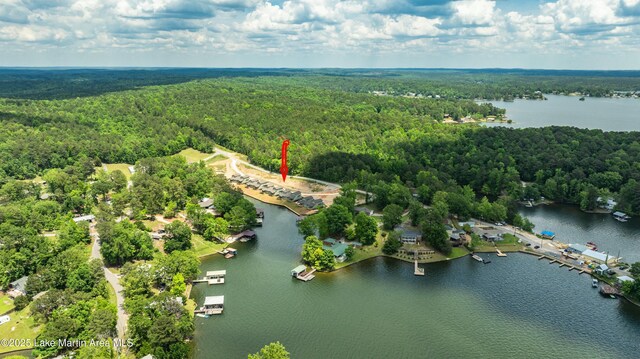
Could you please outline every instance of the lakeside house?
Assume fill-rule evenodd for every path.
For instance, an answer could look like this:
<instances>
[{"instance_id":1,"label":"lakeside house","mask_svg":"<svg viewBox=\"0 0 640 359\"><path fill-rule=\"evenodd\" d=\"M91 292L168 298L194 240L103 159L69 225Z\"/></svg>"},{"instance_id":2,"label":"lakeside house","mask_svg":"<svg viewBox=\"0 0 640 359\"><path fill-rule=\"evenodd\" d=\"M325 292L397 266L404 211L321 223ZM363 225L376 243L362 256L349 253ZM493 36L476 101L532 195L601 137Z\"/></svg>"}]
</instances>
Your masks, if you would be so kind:
<instances>
[{"instance_id":1,"label":"lakeside house","mask_svg":"<svg viewBox=\"0 0 640 359\"><path fill-rule=\"evenodd\" d=\"M337 262L343 262L346 260L346 256L345 252L348 246L345 244L339 242L332 238L328 238L323 241L323 249L332 251Z\"/></svg>"},{"instance_id":2,"label":"lakeside house","mask_svg":"<svg viewBox=\"0 0 640 359\"><path fill-rule=\"evenodd\" d=\"M400 241L405 244L417 244L421 239L421 233L417 230L401 226L397 226L395 230L399 232L400 232Z\"/></svg>"},{"instance_id":3,"label":"lakeside house","mask_svg":"<svg viewBox=\"0 0 640 359\"><path fill-rule=\"evenodd\" d=\"M202 198L198 203L199 206L204 209L208 209L213 207L214 201L213 199L204 197L206 198Z\"/></svg>"},{"instance_id":4,"label":"lakeside house","mask_svg":"<svg viewBox=\"0 0 640 359\"><path fill-rule=\"evenodd\" d=\"M26 284L28 279L27 275L22 277L14 281L9 284L9 290L7 294L10 298L14 298L14 299L19 296L26 295Z\"/></svg>"},{"instance_id":5,"label":"lakeside house","mask_svg":"<svg viewBox=\"0 0 640 359\"><path fill-rule=\"evenodd\" d=\"M598 207L610 211L612 211L617 204L617 202L612 198L607 198L606 200L601 197L597 197L596 202L598 203Z\"/></svg>"},{"instance_id":6,"label":"lakeside house","mask_svg":"<svg viewBox=\"0 0 640 359\"><path fill-rule=\"evenodd\" d=\"M95 221L95 216L92 214L87 214L89 215L84 215L73 218L73 221L77 223L82 222L86 222L84 221L91 223Z\"/></svg>"},{"instance_id":7,"label":"lakeside house","mask_svg":"<svg viewBox=\"0 0 640 359\"><path fill-rule=\"evenodd\" d=\"M483 231L482 238L488 241L499 241L503 239L502 236L502 232L498 230L490 229Z\"/></svg>"}]
</instances>

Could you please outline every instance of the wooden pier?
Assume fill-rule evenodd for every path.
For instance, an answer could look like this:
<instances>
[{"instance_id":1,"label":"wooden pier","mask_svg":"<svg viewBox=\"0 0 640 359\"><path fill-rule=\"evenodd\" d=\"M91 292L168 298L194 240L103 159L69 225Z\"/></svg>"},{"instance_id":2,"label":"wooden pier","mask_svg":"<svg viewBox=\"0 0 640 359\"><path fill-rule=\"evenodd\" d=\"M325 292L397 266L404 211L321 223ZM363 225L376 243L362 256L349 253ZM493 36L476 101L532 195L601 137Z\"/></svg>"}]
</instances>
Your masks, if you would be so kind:
<instances>
[{"instance_id":1,"label":"wooden pier","mask_svg":"<svg viewBox=\"0 0 640 359\"><path fill-rule=\"evenodd\" d=\"M425 269L420 267L419 268L417 259L415 259L414 262L414 275L419 276L424 276L425 274Z\"/></svg>"},{"instance_id":2,"label":"wooden pier","mask_svg":"<svg viewBox=\"0 0 640 359\"><path fill-rule=\"evenodd\" d=\"M201 279L198 279L191 282L195 284L198 283L208 283L209 285L220 284L225 284L226 270L218 270L216 271L207 271L205 277Z\"/></svg>"},{"instance_id":3,"label":"wooden pier","mask_svg":"<svg viewBox=\"0 0 640 359\"><path fill-rule=\"evenodd\" d=\"M500 257L505 257L508 255L504 253L503 252L496 248L497 256Z\"/></svg>"}]
</instances>

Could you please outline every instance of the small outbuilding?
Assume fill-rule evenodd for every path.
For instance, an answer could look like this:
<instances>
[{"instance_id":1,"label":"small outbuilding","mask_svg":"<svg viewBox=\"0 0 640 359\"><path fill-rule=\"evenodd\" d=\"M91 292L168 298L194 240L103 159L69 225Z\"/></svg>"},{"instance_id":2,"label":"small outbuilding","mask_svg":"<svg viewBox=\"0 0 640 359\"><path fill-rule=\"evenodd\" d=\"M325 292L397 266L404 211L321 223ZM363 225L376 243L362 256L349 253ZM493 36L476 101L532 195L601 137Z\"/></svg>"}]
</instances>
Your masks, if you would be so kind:
<instances>
[{"instance_id":1,"label":"small outbuilding","mask_svg":"<svg viewBox=\"0 0 640 359\"><path fill-rule=\"evenodd\" d=\"M631 277L624 275L625 276L621 276L617 277L618 282L622 284L622 283L627 282L635 282L635 279Z\"/></svg>"}]
</instances>

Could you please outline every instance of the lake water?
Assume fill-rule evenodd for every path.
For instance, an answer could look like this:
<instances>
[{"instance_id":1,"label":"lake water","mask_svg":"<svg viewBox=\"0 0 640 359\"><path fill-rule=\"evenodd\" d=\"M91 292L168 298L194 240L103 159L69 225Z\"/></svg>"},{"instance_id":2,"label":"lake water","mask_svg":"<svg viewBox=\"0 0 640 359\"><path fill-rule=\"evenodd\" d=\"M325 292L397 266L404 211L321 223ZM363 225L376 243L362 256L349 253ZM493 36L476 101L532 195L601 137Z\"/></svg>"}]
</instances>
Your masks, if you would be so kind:
<instances>
[{"instance_id":1,"label":"lake water","mask_svg":"<svg viewBox=\"0 0 640 359\"><path fill-rule=\"evenodd\" d=\"M536 225L535 232L549 230L556 233L556 239L565 243L577 243L584 244L589 241L596 242L598 250L608 252L614 256L618 256L618 251L625 261L632 262L640 261L640 220L636 217L624 223L617 221L609 214L593 214L582 212L577 206L559 205L544 205L531 208L523 207L519 212L527 217Z\"/></svg>"},{"instance_id":2,"label":"lake water","mask_svg":"<svg viewBox=\"0 0 640 359\"><path fill-rule=\"evenodd\" d=\"M549 99L545 101L535 100L517 100L513 102L491 101L495 106L506 109L507 118L514 120L513 124L486 124L490 126L508 126L518 128L528 127L561 126L572 126L580 128L599 129L607 131L640 131L640 99L624 98L587 98L583 101L579 101L579 97L574 96L544 95Z\"/></svg>"},{"instance_id":3,"label":"lake water","mask_svg":"<svg viewBox=\"0 0 640 359\"><path fill-rule=\"evenodd\" d=\"M217 286L195 285L191 295L201 305L205 295L225 295L225 313L220 316L195 319L194 358L243 358L272 341L281 341L294 358L497 358L555 358L560 357L637 358L640 333L640 309L622 300L603 298L590 286L591 278L524 254L510 254L505 259L485 254L493 263L483 265L467 257L449 262L425 265L426 277L413 276L413 264L385 258L373 259L330 274L320 274L312 281L306 283L290 278L290 270L299 264L302 237L297 233L294 214L276 206L258 204L265 212L265 226L257 229L258 239L250 243L238 243L239 255L230 261L215 255L202 262L201 270L227 269L226 284Z\"/></svg>"}]
</instances>

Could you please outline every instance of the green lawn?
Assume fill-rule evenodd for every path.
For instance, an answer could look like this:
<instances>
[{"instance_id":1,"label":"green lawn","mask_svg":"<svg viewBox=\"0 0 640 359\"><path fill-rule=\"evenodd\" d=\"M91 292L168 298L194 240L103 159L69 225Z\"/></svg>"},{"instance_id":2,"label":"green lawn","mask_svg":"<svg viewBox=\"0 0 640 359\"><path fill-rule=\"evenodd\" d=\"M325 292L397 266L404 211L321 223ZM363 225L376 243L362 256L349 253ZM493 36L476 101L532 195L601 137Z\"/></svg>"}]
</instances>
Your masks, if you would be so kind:
<instances>
[{"instance_id":1,"label":"green lawn","mask_svg":"<svg viewBox=\"0 0 640 359\"><path fill-rule=\"evenodd\" d=\"M356 248L354 256L351 260L340 263L336 263L335 269L339 269L358 262L371 258L383 255L382 250L383 245L385 240L382 236L382 233L379 231L377 235L376 241L378 244L377 248L375 245L365 246L361 247L360 249Z\"/></svg>"},{"instance_id":2,"label":"green lawn","mask_svg":"<svg viewBox=\"0 0 640 359\"><path fill-rule=\"evenodd\" d=\"M184 156L188 163L190 163L197 162L203 160L211 155L211 154L201 152L197 150L190 148L186 148L188 149L183 150L173 156Z\"/></svg>"},{"instance_id":3,"label":"green lawn","mask_svg":"<svg viewBox=\"0 0 640 359\"><path fill-rule=\"evenodd\" d=\"M108 283L106 285L109 297L109 302L113 305L117 307L117 302L116 293L113 287Z\"/></svg>"},{"instance_id":4,"label":"green lawn","mask_svg":"<svg viewBox=\"0 0 640 359\"><path fill-rule=\"evenodd\" d=\"M116 170L120 170L125 176L128 180L129 180L131 176L131 172L129 170L129 166L131 166L131 164L121 163L118 163L114 164L104 164L100 167L96 167L96 171L101 170L103 170L105 166L108 174Z\"/></svg>"},{"instance_id":5,"label":"green lawn","mask_svg":"<svg viewBox=\"0 0 640 359\"><path fill-rule=\"evenodd\" d=\"M221 243L210 241L205 240L201 235L197 234L193 234L192 239L193 249L198 257L206 256L220 251L228 245L225 243Z\"/></svg>"},{"instance_id":6,"label":"green lawn","mask_svg":"<svg viewBox=\"0 0 640 359\"><path fill-rule=\"evenodd\" d=\"M30 339L33 344L40 328L41 327L35 324L33 318L30 314L29 306L21 311L11 313L10 316L11 320L8 322L0 325L0 338L13 339ZM21 349L29 349L23 346L18 347L14 346L0 346L0 353L4 353Z\"/></svg>"},{"instance_id":7,"label":"green lawn","mask_svg":"<svg viewBox=\"0 0 640 359\"><path fill-rule=\"evenodd\" d=\"M447 258L453 259L462 257L469 254L469 252L466 248L461 246L462 247L453 247L452 250L451 254L448 255Z\"/></svg>"},{"instance_id":8,"label":"green lawn","mask_svg":"<svg viewBox=\"0 0 640 359\"><path fill-rule=\"evenodd\" d=\"M229 157L227 157L221 154L218 154L206 161L206 163L212 163L224 160L225 160Z\"/></svg>"},{"instance_id":9,"label":"green lawn","mask_svg":"<svg viewBox=\"0 0 640 359\"><path fill-rule=\"evenodd\" d=\"M14 301L7 296L8 295L3 294L1 295L0 296L0 315L1 315L13 309L14 307L13 302Z\"/></svg>"}]
</instances>

